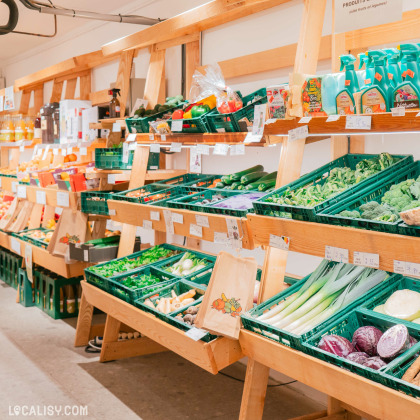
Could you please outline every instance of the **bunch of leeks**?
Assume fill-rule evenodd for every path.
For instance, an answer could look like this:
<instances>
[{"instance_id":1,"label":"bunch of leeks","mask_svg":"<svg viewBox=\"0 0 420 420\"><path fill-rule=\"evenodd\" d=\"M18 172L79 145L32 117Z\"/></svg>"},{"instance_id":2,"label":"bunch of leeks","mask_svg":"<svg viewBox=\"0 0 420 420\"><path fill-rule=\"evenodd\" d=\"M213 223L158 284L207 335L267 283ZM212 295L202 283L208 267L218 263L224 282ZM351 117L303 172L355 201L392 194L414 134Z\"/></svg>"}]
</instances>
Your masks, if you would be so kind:
<instances>
[{"instance_id":1,"label":"bunch of leeks","mask_svg":"<svg viewBox=\"0 0 420 420\"><path fill-rule=\"evenodd\" d=\"M257 319L281 329L297 335L301 335L311 330L354 301L387 278L388 274L383 271L349 264L332 262L324 260L317 268L297 292L287 297Z\"/></svg>"}]
</instances>

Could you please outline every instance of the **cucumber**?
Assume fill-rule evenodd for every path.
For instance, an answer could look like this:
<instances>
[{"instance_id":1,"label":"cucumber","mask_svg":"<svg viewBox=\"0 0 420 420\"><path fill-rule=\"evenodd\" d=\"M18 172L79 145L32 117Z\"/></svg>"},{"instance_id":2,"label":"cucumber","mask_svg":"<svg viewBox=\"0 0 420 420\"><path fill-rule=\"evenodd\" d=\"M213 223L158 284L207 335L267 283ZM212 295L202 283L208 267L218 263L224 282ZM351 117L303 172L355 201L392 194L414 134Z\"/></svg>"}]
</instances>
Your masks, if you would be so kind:
<instances>
[{"instance_id":1,"label":"cucumber","mask_svg":"<svg viewBox=\"0 0 420 420\"><path fill-rule=\"evenodd\" d=\"M225 184L224 183L220 181L219 183L218 181L215 187L216 188L224 188L225 186Z\"/></svg>"},{"instance_id":2,"label":"cucumber","mask_svg":"<svg viewBox=\"0 0 420 420\"><path fill-rule=\"evenodd\" d=\"M267 181L272 179L276 179L277 177L277 171L270 173L260 179L260 181Z\"/></svg>"},{"instance_id":3,"label":"cucumber","mask_svg":"<svg viewBox=\"0 0 420 420\"><path fill-rule=\"evenodd\" d=\"M272 180L267 181L260 183L260 185L258 187L258 191L264 191L275 186L276 182L276 180L274 179Z\"/></svg>"},{"instance_id":4,"label":"cucumber","mask_svg":"<svg viewBox=\"0 0 420 420\"><path fill-rule=\"evenodd\" d=\"M231 178L232 182L240 180L242 176L253 173L253 172L262 171L264 170L264 167L261 165L257 165L255 166L250 168L236 173L230 175L230 180Z\"/></svg>"},{"instance_id":5,"label":"cucumber","mask_svg":"<svg viewBox=\"0 0 420 420\"><path fill-rule=\"evenodd\" d=\"M245 187L244 185L244 190L258 190L258 186L260 185L260 181L258 181L251 183L246 185Z\"/></svg>"},{"instance_id":6,"label":"cucumber","mask_svg":"<svg viewBox=\"0 0 420 420\"><path fill-rule=\"evenodd\" d=\"M230 187L233 190L237 190L240 185L241 185L240 182L233 182Z\"/></svg>"},{"instance_id":7,"label":"cucumber","mask_svg":"<svg viewBox=\"0 0 420 420\"><path fill-rule=\"evenodd\" d=\"M222 182L226 185L230 185L233 181L232 179L231 181L231 175L224 175L223 177L222 175L221 182Z\"/></svg>"},{"instance_id":8,"label":"cucumber","mask_svg":"<svg viewBox=\"0 0 420 420\"><path fill-rule=\"evenodd\" d=\"M240 180L241 184L245 185L258 180L261 178L266 176L267 174L267 172L259 171L255 172L242 176Z\"/></svg>"},{"instance_id":9,"label":"cucumber","mask_svg":"<svg viewBox=\"0 0 420 420\"><path fill-rule=\"evenodd\" d=\"M244 189L244 185L239 185L237 189L240 190Z\"/></svg>"}]
</instances>

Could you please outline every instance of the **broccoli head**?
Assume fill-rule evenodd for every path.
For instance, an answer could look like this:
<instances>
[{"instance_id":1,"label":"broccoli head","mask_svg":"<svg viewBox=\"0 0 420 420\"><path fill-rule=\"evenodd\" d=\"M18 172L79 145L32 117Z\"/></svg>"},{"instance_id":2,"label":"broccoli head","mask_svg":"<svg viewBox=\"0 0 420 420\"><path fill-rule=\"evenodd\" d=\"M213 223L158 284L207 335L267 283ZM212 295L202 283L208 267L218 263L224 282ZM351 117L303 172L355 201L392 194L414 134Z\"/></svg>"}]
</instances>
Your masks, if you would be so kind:
<instances>
[{"instance_id":1,"label":"broccoli head","mask_svg":"<svg viewBox=\"0 0 420 420\"><path fill-rule=\"evenodd\" d=\"M401 209L402 212L405 211L419 207L420 207L420 200L414 200L416 201L412 201L412 202Z\"/></svg>"},{"instance_id":2,"label":"broccoli head","mask_svg":"<svg viewBox=\"0 0 420 420\"><path fill-rule=\"evenodd\" d=\"M361 218L359 211L355 210L353 211L349 210L345 210L341 212L340 211L339 215L344 217L353 218Z\"/></svg>"},{"instance_id":3,"label":"broccoli head","mask_svg":"<svg viewBox=\"0 0 420 420\"><path fill-rule=\"evenodd\" d=\"M367 203L360 206L359 210L362 212L370 211L374 211L380 205L378 202L374 201L371 201Z\"/></svg>"},{"instance_id":4,"label":"broccoli head","mask_svg":"<svg viewBox=\"0 0 420 420\"><path fill-rule=\"evenodd\" d=\"M419 199L420 197L420 182L414 182L410 187L410 193L417 199Z\"/></svg>"}]
</instances>

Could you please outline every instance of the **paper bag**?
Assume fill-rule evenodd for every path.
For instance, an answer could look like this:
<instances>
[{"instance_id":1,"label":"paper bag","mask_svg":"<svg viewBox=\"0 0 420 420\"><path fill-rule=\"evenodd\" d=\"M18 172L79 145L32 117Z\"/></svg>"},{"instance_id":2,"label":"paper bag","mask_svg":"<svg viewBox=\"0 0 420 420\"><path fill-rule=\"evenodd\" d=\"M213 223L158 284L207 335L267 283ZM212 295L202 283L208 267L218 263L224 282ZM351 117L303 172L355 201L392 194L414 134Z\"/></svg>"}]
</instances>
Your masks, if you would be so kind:
<instances>
[{"instance_id":1,"label":"paper bag","mask_svg":"<svg viewBox=\"0 0 420 420\"><path fill-rule=\"evenodd\" d=\"M28 221L33 209L34 203L24 200L18 204L16 212L12 221L5 230L12 232L18 232L25 229L28 225Z\"/></svg>"},{"instance_id":2,"label":"paper bag","mask_svg":"<svg viewBox=\"0 0 420 420\"><path fill-rule=\"evenodd\" d=\"M194 325L199 328L204 328L212 333L229 337L234 339L238 339L241 326L240 315L248 310L252 307L254 290L257 272L257 264L254 258L238 258L226 252L220 252L217 259L209 284L202 302Z\"/></svg>"},{"instance_id":3,"label":"paper bag","mask_svg":"<svg viewBox=\"0 0 420 420\"><path fill-rule=\"evenodd\" d=\"M60 217L51 240L47 249L52 255L66 256L69 252L69 243L82 243L86 241L88 221L88 215L78 211L74 211L70 209L64 209Z\"/></svg>"},{"instance_id":4,"label":"paper bag","mask_svg":"<svg viewBox=\"0 0 420 420\"><path fill-rule=\"evenodd\" d=\"M15 216L17 213L18 204L23 200L19 198L14 198L10 206L3 217L0 221L0 229L5 230L6 230L7 226L14 220Z\"/></svg>"}]
</instances>

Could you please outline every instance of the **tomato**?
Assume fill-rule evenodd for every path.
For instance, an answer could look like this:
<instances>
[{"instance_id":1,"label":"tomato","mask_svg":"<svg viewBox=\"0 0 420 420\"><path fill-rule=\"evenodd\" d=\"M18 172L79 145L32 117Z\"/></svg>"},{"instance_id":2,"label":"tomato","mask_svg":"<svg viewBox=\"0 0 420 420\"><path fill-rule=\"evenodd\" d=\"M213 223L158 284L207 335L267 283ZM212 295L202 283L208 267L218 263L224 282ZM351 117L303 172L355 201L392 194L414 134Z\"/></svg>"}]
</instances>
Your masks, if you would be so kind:
<instances>
[{"instance_id":1,"label":"tomato","mask_svg":"<svg viewBox=\"0 0 420 420\"><path fill-rule=\"evenodd\" d=\"M178 109L174 111L172 115L172 119L174 120L179 119L183 119L183 117L184 113L182 109Z\"/></svg>"}]
</instances>

